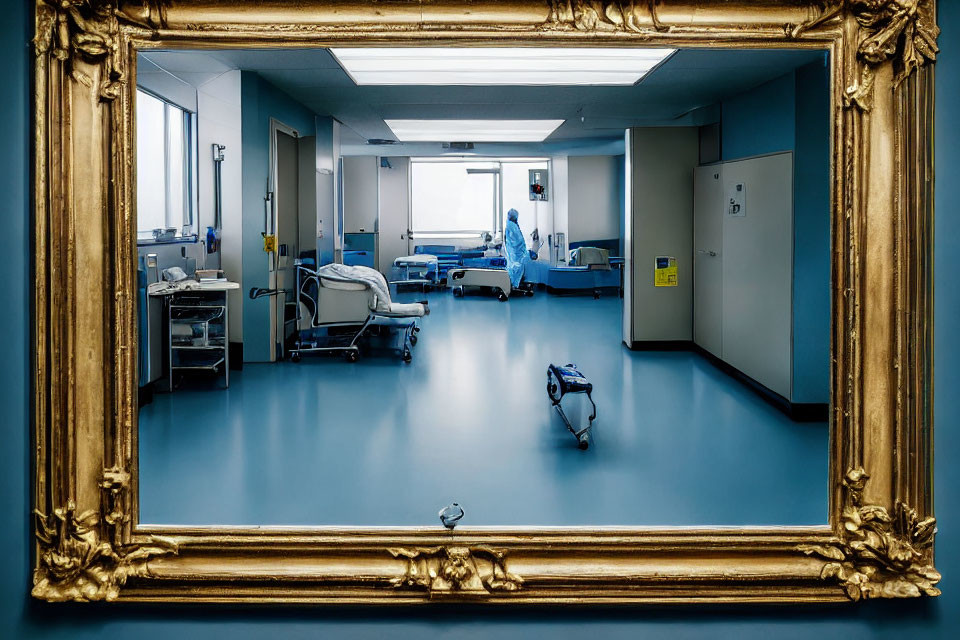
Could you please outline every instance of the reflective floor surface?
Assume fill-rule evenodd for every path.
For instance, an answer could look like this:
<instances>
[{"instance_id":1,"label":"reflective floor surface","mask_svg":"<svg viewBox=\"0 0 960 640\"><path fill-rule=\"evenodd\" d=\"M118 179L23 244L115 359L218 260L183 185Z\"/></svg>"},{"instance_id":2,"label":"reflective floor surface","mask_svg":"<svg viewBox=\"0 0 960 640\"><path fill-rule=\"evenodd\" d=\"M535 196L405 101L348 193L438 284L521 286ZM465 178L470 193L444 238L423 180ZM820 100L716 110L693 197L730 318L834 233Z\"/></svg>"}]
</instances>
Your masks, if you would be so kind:
<instances>
[{"instance_id":1,"label":"reflective floor surface","mask_svg":"<svg viewBox=\"0 0 960 640\"><path fill-rule=\"evenodd\" d=\"M231 374L230 389L159 394L141 410L139 444L141 522L153 524L290 525L436 525L439 508L455 500L467 511L461 525L813 525L827 521L828 428L825 423L795 423L699 355L683 352L631 352L622 345L620 298L558 297L544 293L503 303L479 295L456 300L447 292L429 293L432 314L425 319L411 365L389 355L365 357L353 364L336 357L305 357L301 363L249 364ZM598 414L590 449L582 452L550 406L546 392L546 367L550 363L576 363L594 385Z\"/></svg>"}]
</instances>

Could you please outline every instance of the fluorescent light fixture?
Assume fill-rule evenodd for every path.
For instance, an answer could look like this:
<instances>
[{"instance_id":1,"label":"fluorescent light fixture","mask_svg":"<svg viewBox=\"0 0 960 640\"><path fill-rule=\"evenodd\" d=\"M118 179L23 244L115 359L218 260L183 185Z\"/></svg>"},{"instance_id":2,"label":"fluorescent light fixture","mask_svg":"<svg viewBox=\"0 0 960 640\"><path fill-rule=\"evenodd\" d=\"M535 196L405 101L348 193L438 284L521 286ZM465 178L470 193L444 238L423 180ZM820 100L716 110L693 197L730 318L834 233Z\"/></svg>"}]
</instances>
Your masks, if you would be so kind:
<instances>
[{"instance_id":1,"label":"fluorescent light fixture","mask_svg":"<svg viewBox=\"0 0 960 640\"><path fill-rule=\"evenodd\" d=\"M385 119L384 121L400 142L442 142L459 141L482 142L541 142L557 129L564 121L559 119L549 120L460 120Z\"/></svg>"},{"instance_id":2,"label":"fluorescent light fixture","mask_svg":"<svg viewBox=\"0 0 960 640\"><path fill-rule=\"evenodd\" d=\"M649 48L420 48L335 48L329 49L357 85L619 85L626 86L633 85L652 69L673 53L674 49Z\"/></svg>"}]
</instances>

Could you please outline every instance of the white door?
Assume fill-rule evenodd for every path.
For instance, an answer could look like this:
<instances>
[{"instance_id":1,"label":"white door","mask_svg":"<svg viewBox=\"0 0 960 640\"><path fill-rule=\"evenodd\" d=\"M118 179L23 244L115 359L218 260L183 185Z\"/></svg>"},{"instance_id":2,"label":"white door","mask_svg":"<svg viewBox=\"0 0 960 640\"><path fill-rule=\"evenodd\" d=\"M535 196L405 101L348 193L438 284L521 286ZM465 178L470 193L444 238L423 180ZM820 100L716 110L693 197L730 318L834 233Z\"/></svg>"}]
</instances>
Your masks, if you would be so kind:
<instances>
[{"instance_id":1,"label":"white door","mask_svg":"<svg viewBox=\"0 0 960 640\"><path fill-rule=\"evenodd\" d=\"M379 186L380 198L378 249L378 264L381 271L385 276L390 276L392 266L397 257L409 255L407 235L409 224L409 175L410 159L406 157L389 157L385 165L379 167Z\"/></svg>"},{"instance_id":2,"label":"white door","mask_svg":"<svg viewBox=\"0 0 960 640\"><path fill-rule=\"evenodd\" d=\"M792 365L793 164L791 152L726 163L723 173L725 211L723 221L723 360L788 400L791 396Z\"/></svg>"},{"instance_id":3,"label":"white door","mask_svg":"<svg viewBox=\"0 0 960 640\"><path fill-rule=\"evenodd\" d=\"M723 274L722 267L723 177L721 165L696 167L694 174L694 343L720 358L722 353Z\"/></svg>"}]
</instances>

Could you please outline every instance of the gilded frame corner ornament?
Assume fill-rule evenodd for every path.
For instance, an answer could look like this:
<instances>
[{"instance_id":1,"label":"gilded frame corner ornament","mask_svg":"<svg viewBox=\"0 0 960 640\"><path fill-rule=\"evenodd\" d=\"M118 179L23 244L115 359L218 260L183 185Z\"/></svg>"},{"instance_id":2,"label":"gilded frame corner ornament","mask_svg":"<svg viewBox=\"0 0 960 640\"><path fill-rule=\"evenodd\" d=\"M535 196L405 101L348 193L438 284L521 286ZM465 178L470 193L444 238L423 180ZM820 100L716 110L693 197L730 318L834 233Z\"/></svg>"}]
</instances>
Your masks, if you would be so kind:
<instances>
[{"instance_id":1,"label":"gilded frame corner ornament","mask_svg":"<svg viewBox=\"0 0 960 640\"><path fill-rule=\"evenodd\" d=\"M629 2L602 0L401 0L373 5L362 0L225 0L217 3L182 0L35 0L35 359L34 597L50 601L203 601L314 603L421 603L436 599L507 603L577 603L816 602L937 595L939 575L933 567L932 430L932 372L933 74L938 34L935 0L641 0ZM832 397L829 524L819 527L663 529L457 529L453 534L430 529L231 528L146 526L137 514L135 251L133 216L133 97L136 51L141 48L322 46L365 42L622 46L805 47L830 51L832 86Z\"/></svg>"}]
</instances>

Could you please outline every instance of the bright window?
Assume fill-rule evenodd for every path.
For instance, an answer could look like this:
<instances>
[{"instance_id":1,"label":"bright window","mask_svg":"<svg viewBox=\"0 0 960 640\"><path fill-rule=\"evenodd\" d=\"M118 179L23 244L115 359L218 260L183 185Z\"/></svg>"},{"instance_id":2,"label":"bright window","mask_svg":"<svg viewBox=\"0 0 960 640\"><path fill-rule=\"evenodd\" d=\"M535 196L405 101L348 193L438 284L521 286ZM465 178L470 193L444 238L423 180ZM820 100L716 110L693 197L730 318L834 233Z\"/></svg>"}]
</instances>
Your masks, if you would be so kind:
<instances>
[{"instance_id":1,"label":"bright window","mask_svg":"<svg viewBox=\"0 0 960 640\"><path fill-rule=\"evenodd\" d=\"M495 234L503 230L509 208L518 209L518 222L526 237L539 227L545 214L552 217L552 208L529 197L529 169L549 170L548 160L512 158L498 158L485 161L453 161L421 158L411 162L411 227L415 238L458 239L481 238L484 233Z\"/></svg>"},{"instance_id":2,"label":"bright window","mask_svg":"<svg viewBox=\"0 0 960 640\"><path fill-rule=\"evenodd\" d=\"M500 176L498 163L468 162L423 162L413 161L411 165L411 206L412 230L418 237L480 237L484 232L496 232L499 209Z\"/></svg>"},{"instance_id":3,"label":"bright window","mask_svg":"<svg viewBox=\"0 0 960 640\"><path fill-rule=\"evenodd\" d=\"M176 238L195 234L193 222L196 205L195 170L194 117L192 113L138 89L137 94L137 196L138 240L154 239L154 229L175 229Z\"/></svg>"}]
</instances>

